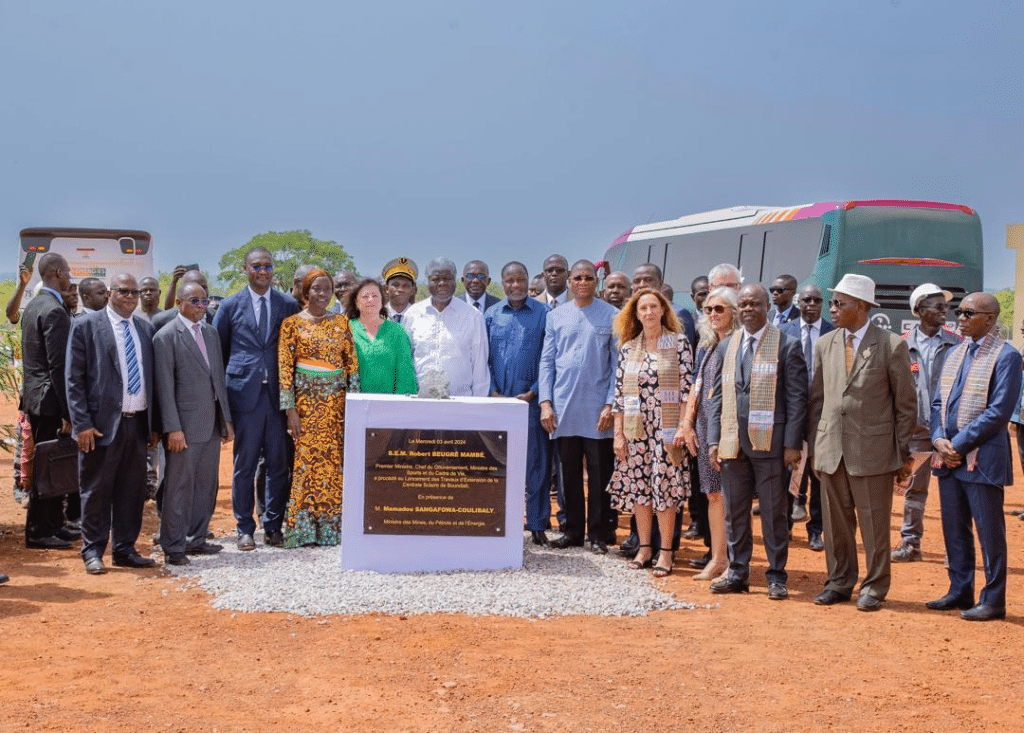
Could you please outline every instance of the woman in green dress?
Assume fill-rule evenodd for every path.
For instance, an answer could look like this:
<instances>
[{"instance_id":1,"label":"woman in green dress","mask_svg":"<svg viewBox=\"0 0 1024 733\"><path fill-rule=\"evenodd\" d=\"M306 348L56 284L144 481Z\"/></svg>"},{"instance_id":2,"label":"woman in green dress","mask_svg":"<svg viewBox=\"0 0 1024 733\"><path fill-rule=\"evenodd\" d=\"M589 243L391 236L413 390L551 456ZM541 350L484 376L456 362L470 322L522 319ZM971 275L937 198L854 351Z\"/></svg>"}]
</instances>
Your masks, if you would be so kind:
<instances>
[{"instance_id":1,"label":"woman in green dress","mask_svg":"<svg viewBox=\"0 0 1024 733\"><path fill-rule=\"evenodd\" d=\"M414 394L418 392L410 341L404 329L397 323L388 319L384 299L385 291L383 285L373 278L366 278L357 284L349 293L346 312L350 323L359 363L360 390L364 393Z\"/></svg>"}]
</instances>

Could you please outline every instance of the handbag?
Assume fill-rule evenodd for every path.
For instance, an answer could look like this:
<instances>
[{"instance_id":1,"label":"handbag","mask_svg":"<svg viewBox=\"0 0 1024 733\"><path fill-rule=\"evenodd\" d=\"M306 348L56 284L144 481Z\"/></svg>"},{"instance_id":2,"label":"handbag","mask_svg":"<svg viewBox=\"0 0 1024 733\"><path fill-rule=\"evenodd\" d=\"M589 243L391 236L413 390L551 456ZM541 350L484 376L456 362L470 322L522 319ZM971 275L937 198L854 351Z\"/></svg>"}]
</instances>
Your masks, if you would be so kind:
<instances>
[{"instance_id":1,"label":"handbag","mask_svg":"<svg viewBox=\"0 0 1024 733\"><path fill-rule=\"evenodd\" d=\"M35 450L35 493L41 498L54 498L79 491L78 442L69 436L63 435L56 439L37 443Z\"/></svg>"}]
</instances>

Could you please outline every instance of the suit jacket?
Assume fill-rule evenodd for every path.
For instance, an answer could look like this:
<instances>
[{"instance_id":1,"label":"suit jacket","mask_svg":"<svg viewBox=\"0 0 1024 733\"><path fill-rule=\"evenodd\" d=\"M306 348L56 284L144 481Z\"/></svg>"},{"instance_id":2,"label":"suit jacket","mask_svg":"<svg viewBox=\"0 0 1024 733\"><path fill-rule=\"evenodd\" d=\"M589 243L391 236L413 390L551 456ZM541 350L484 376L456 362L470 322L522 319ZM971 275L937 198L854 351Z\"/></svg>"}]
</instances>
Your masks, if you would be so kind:
<instances>
[{"instance_id":1,"label":"suit jacket","mask_svg":"<svg viewBox=\"0 0 1024 733\"><path fill-rule=\"evenodd\" d=\"M65 373L66 350L71 326L71 318L67 311L52 293L46 290L42 290L28 303L21 318L23 359L23 378L22 411L30 415L68 418Z\"/></svg>"},{"instance_id":2,"label":"suit jacket","mask_svg":"<svg viewBox=\"0 0 1024 733\"><path fill-rule=\"evenodd\" d=\"M767 452L754 450L749 438L749 384L744 388L736 387L736 405L740 447L747 456L754 458L782 458L784 448L801 449L805 436L808 387L807 372L799 341L780 333L778 368L776 383L774 421L771 449ZM728 345L733 337L746 337L746 331L740 329L724 340L717 346L719 367L715 376L713 393L707 404L708 433L707 438L708 446L720 443L722 403L722 370ZM743 345L736 353L739 358Z\"/></svg>"},{"instance_id":3,"label":"suit jacket","mask_svg":"<svg viewBox=\"0 0 1024 733\"><path fill-rule=\"evenodd\" d=\"M955 450L966 458L956 469L940 468L933 471L939 477L951 474L961 481L1005 486L1013 483L1010 440L1007 426L1020 394L1022 377L1022 357L1008 341L1003 346L996 363L989 384L987 405L980 415L967 425L958 427L947 421L945 435L942 426L940 388L935 390L931 406L931 434L933 441L943 437L950 439ZM966 455L978 448L976 468L968 471Z\"/></svg>"},{"instance_id":4,"label":"suit jacket","mask_svg":"<svg viewBox=\"0 0 1024 733\"><path fill-rule=\"evenodd\" d=\"M166 325L176 318L180 311L176 306L169 309L163 310L159 312L152 317L151 322L156 332L158 332ZM205 321L212 324L213 318L208 310L205 316Z\"/></svg>"},{"instance_id":5,"label":"suit jacket","mask_svg":"<svg viewBox=\"0 0 1024 733\"><path fill-rule=\"evenodd\" d=\"M809 450L813 453L815 470L825 473L835 473L841 461L845 461L847 473L854 476L872 476L896 471L910 455L909 445L916 423L916 394L906 342L899 336L870 323L859 346L850 375L846 374L844 330L838 328L819 339L815 347L814 377L811 384L808 435Z\"/></svg>"},{"instance_id":6,"label":"suit jacket","mask_svg":"<svg viewBox=\"0 0 1024 733\"><path fill-rule=\"evenodd\" d=\"M248 287L223 300L216 313L213 324L219 335L226 375L225 380L231 413L251 412L255 408L264 374L268 382L271 404L276 407L279 403L279 389L277 356L279 331L283 320L299 311L299 306L292 296L283 294L274 289L270 290L270 319L267 342L262 342L257 331L257 322Z\"/></svg>"},{"instance_id":7,"label":"suit jacket","mask_svg":"<svg viewBox=\"0 0 1024 733\"><path fill-rule=\"evenodd\" d=\"M203 337L210 363L208 367L191 332L179 318L175 319L153 337L156 374L156 389L160 418L159 431L164 434L181 430L188 444L208 442L215 435L226 436L228 401L220 340L216 330L204 321L200 321Z\"/></svg>"},{"instance_id":8,"label":"suit jacket","mask_svg":"<svg viewBox=\"0 0 1024 733\"><path fill-rule=\"evenodd\" d=\"M689 341L690 349L692 354L696 351L697 341L697 334L695 320L690 311L685 308L679 308L676 312L683 330Z\"/></svg>"},{"instance_id":9,"label":"suit jacket","mask_svg":"<svg viewBox=\"0 0 1024 733\"><path fill-rule=\"evenodd\" d=\"M796 339L800 342L802 348L802 330L804 323L802 319L795 319L786 322L779 328L780 332L788 335ZM819 338L834 330L835 326L831 322L822 317Z\"/></svg>"},{"instance_id":10,"label":"suit jacket","mask_svg":"<svg viewBox=\"0 0 1024 733\"><path fill-rule=\"evenodd\" d=\"M485 292L484 297L484 305L481 315L494 304L498 303L500 299L490 294ZM470 305L475 308L468 300L467 294L463 294L462 299Z\"/></svg>"},{"instance_id":11,"label":"suit jacket","mask_svg":"<svg viewBox=\"0 0 1024 733\"><path fill-rule=\"evenodd\" d=\"M785 319L784 323L788 323L800 318L800 312L795 302L792 301L784 317ZM778 310L773 306L768 315L768 322L774 324Z\"/></svg>"},{"instance_id":12,"label":"suit jacket","mask_svg":"<svg viewBox=\"0 0 1024 733\"><path fill-rule=\"evenodd\" d=\"M83 315L75 320L68 343L65 369L69 410L74 436L89 428L94 428L102 434L95 439L99 445L109 445L115 437L121 419L124 378L121 373L114 332L105 309ZM132 320L139 337L144 387L147 400L147 435L156 425L157 400L154 391L153 326L145 319L133 315Z\"/></svg>"}]
</instances>

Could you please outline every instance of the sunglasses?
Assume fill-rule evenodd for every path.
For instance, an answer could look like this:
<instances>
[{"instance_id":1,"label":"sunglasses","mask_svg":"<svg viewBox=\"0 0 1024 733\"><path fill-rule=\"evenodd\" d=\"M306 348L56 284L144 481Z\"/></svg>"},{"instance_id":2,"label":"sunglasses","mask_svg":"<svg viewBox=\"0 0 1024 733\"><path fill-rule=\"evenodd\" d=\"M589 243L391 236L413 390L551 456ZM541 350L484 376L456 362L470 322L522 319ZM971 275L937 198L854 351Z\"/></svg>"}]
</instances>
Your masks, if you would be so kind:
<instances>
[{"instance_id":1,"label":"sunglasses","mask_svg":"<svg viewBox=\"0 0 1024 733\"><path fill-rule=\"evenodd\" d=\"M466 280L486 280L489 276L483 273L467 273L462 276Z\"/></svg>"},{"instance_id":2,"label":"sunglasses","mask_svg":"<svg viewBox=\"0 0 1024 733\"><path fill-rule=\"evenodd\" d=\"M250 265L249 269L255 272L273 272L275 266L271 265Z\"/></svg>"},{"instance_id":3,"label":"sunglasses","mask_svg":"<svg viewBox=\"0 0 1024 733\"><path fill-rule=\"evenodd\" d=\"M773 294L780 294L786 292L790 290L790 288L774 287L769 288L769 292Z\"/></svg>"},{"instance_id":4,"label":"sunglasses","mask_svg":"<svg viewBox=\"0 0 1024 733\"><path fill-rule=\"evenodd\" d=\"M958 308L954 310L954 313L958 318L961 317L968 319L972 318L976 315L983 315L992 314L992 312L977 311L969 309Z\"/></svg>"},{"instance_id":5,"label":"sunglasses","mask_svg":"<svg viewBox=\"0 0 1024 733\"><path fill-rule=\"evenodd\" d=\"M187 301L193 306L197 307L201 306L206 307L210 302L208 298L192 298Z\"/></svg>"},{"instance_id":6,"label":"sunglasses","mask_svg":"<svg viewBox=\"0 0 1024 733\"><path fill-rule=\"evenodd\" d=\"M115 292L124 297L130 297L137 298L140 294L140 290L136 289L122 288L115 288L110 292Z\"/></svg>"},{"instance_id":7,"label":"sunglasses","mask_svg":"<svg viewBox=\"0 0 1024 733\"><path fill-rule=\"evenodd\" d=\"M717 304L712 306L704 306L702 309L705 314L710 315L713 313L716 314L722 314L726 312L727 307L721 304Z\"/></svg>"},{"instance_id":8,"label":"sunglasses","mask_svg":"<svg viewBox=\"0 0 1024 733\"><path fill-rule=\"evenodd\" d=\"M809 304L819 304L823 302L823 297L806 296L800 299L802 303Z\"/></svg>"}]
</instances>

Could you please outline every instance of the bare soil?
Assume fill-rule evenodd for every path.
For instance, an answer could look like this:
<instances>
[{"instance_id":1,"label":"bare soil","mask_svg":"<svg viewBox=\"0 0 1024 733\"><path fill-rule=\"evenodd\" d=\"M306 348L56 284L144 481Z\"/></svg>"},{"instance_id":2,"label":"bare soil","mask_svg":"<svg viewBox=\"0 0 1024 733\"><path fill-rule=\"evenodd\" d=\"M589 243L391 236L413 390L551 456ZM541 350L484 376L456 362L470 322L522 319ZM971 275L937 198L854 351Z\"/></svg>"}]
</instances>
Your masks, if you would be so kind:
<instances>
[{"instance_id":1,"label":"bare soil","mask_svg":"<svg viewBox=\"0 0 1024 733\"><path fill-rule=\"evenodd\" d=\"M851 603L823 609L812 602L825 580L825 555L808 550L803 525L796 526L789 561L791 599L780 603L766 600L764 552L757 539L750 595L718 597L693 579L685 561L704 552L697 543L686 543L664 588L706 607L633 618L573 617L537 621L440 615L413 617L374 616L306 618L275 613L247 614L214 610L203 591L185 589L160 569L137 571L113 568L105 576L87 576L77 552L26 550L23 539L23 510L11 499L11 456L0 458L0 569L12 578L0 591L0 731L316 731L819 731L828 729L894 731L1022 731L1024 624L1024 521L1007 517L1010 552L1009 617L1003 622L968 623L955 614L926 611L923 602L944 594L947 585L936 496L928 506L923 562L894 565L893 589L882 612L860 614ZM213 526L217 535L231 536L230 446L222 456L220 500ZM156 529L155 510L148 504L141 551L148 555L148 538ZM1024 505L1024 482L1007 490L1007 509ZM895 542L903 503L897 498L891 523ZM13 408L0 406L0 421L13 421Z\"/></svg>"}]
</instances>

